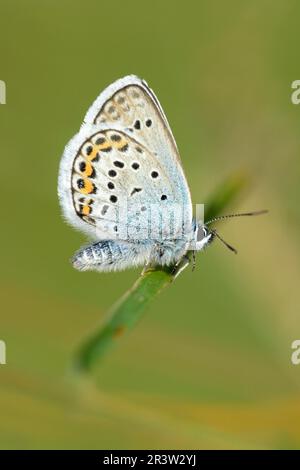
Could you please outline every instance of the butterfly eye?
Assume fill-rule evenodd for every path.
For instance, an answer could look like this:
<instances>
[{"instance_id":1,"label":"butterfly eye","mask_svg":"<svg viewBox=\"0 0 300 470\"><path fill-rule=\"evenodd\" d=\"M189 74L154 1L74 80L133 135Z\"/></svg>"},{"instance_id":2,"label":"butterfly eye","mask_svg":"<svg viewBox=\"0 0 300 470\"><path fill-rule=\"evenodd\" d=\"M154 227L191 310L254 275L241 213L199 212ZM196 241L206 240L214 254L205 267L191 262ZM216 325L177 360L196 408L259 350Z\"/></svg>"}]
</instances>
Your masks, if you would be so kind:
<instances>
[{"instance_id":1,"label":"butterfly eye","mask_svg":"<svg viewBox=\"0 0 300 470\"><path fill-rule=\"evenodd\" d=\"M198 242L202 240L202 239L206 237L208 232L206 228L202 226L199 226L197 233L197 240Z\"/></svg>"}]
</instances>

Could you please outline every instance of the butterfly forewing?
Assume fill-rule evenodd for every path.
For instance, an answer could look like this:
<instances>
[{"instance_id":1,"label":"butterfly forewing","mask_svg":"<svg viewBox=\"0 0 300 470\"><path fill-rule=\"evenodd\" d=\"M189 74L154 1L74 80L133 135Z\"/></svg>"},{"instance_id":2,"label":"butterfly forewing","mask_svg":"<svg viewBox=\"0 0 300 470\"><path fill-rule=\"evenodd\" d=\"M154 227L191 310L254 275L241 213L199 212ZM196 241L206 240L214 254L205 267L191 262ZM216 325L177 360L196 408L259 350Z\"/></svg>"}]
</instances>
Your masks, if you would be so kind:
<instances>
[{"instance_id":1,"label":"butterfly forewing","mask_svg":"<svg viewBox=\"0 0 300 470\"><path fill-rule=\"evenodd\" d=\"M152 153L156 154L160 160L168 169L169 175L177 184L180 197L191 204L190 192L182 169L176 143L167 120L158 100L153 92L144 81L134 75L130 75L115 82L100 94L86 114L84 122L92 124L104 124L118 126L132 134L135 138L145 145Z\"/></svg>"}]
</instances>

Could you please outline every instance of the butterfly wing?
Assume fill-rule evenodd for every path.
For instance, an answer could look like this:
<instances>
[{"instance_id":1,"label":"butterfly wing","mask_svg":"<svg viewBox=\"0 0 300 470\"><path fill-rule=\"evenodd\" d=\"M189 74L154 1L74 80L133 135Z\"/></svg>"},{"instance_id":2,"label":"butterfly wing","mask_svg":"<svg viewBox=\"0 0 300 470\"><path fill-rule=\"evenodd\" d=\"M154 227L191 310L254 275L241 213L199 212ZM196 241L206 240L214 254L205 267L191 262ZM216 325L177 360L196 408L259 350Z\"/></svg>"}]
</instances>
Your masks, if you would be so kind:
<instances>
[{"instance_id":1,"label":"butterfly wing","mask_svg":"<svg viewBox=\"0 0 300 470\"><path fill-rule=\"evenodd\" d=\"M151 225L155 233L151 234L152 238L180 237L184 223L190 223L192 218L192 209L189 191L179 159L177 148L169 126L157 100L145 83L136 77L130 76L120 80L108 87L97 99L88 112L81 130L66 147L61 163L59 179L59 197L67 220L73 225L97 239L123 239L149 238L149 220L155 221ZM184 213L175 217L167 209L172 206ZM168 212L169 223L165 223L164 216ZM164 232L167 228L168 234Z\"/></svg>"},{"instance_id":2,"label":"butterfly wing","mask_svg":"<svg viewBox=\"0 0 300 470\"><path fill-rule=\"evenodd\" d=\"M168 153L172 152L172 157L179 160L179 156L177 146L166 117L157 98L145 81L134 75L130 75L118 80L106 88L97 98L88 111L84 119L84 124L116 124L132 133L136 134L143 142L155 150L160 152L165 147L170 148Z\"/></svg>"},{"instance_id":3,"label":"butterfly wing","mask_svg":"<svg viewBox=\"0 0 300 470\"><path fill-rule=\"evenodd\" d=\"M123 129L148 148L150 152L157 156L162 164L168 169L170 178L178 181L179 198L192 208L189 188L182 168L176 143L166 117L158 100L154 93L149 87L145 81L134 75L130 75L118 80L105 89L97 98L88 111L84 119L84 123L90 124L109 125L113 125Z\"/></svg>"}]
</instances>

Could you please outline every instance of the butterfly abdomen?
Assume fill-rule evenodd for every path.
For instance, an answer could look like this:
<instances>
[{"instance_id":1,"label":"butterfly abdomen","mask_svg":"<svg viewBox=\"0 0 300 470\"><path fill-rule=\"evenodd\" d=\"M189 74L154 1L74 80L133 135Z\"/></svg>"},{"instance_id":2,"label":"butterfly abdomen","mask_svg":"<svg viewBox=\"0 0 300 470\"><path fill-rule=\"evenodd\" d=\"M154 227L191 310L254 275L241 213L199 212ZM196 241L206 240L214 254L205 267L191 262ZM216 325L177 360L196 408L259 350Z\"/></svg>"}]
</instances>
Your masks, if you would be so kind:
<instances>
[{"instance_id":1,"label":"butterfly abdomen","mask_svg":"<svg viewBox=\"0 0 300 470\"><path fill-rule=\"evenodd\" d=\"M135 244L120 241L110 240L104 240L85 247L78 251L71 260L74 267L81 271L91 270L104 271L112 271L125 269L131 267L142 265L146 262L149 257L151 248L147 243L136 246Z\"/></svg>"},{"instance_id":2,"label":"butterfly abdomen","mask_svg":"<svg viewBox=\"0 0 300 470\"><path fill-rule=\"evenodd\" d=\"M95 269L98 265L103 268L112 265L121 255L120 249L116 248L115 243L111 241L102 241L88 246L81 249L76 253L72 259L72 263L75 268L79 270L84 270Z\"/></svg>"}]
</instances>

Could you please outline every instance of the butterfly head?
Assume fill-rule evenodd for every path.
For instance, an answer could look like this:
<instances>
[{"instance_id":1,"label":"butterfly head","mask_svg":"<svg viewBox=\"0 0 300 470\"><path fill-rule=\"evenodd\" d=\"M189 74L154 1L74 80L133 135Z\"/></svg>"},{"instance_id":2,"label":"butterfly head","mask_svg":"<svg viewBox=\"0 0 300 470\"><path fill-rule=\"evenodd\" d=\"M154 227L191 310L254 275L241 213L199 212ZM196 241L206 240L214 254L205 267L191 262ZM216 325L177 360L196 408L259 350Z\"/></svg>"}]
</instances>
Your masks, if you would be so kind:
<instances>
[{"instance_id":1,"label":"butterfly head","mask_svg":"<svg viewBox=\"0 0 300 470\"><path fill-rule=\"evenodd\" d=\"M200 251L210 244L214 239L215 237L215 232L213 231L209 231L209 230L206 225L202 224L203 223L198 223L195 227L195 239L194 237L195 249L196 251Z\"/></svg>"},{"instance_id":2,"label":"butterfly head","mask_svg":"<svg viewBox=\"0 0 300 470\"><path fill-rule=\"evenodd\" d=\"M237 253L237 250L223 239L215 229L209 230L208 227L210 224L217 221L235 217L248 216L252 216L264 214L269 211L263 210L257 211L245 213L231 214L223 216L216 217L208 221L204 224L200 222L201 223L195 223L194 230L195 235L194 239L195 249L196 251L200 251L214 240L214 238L218 238L231 252Z\"/></svg>"}]
</instances>

